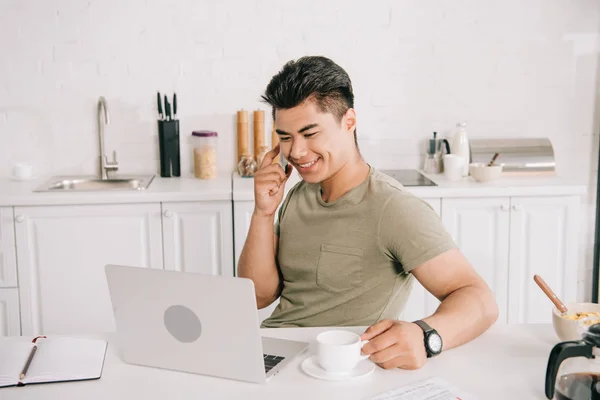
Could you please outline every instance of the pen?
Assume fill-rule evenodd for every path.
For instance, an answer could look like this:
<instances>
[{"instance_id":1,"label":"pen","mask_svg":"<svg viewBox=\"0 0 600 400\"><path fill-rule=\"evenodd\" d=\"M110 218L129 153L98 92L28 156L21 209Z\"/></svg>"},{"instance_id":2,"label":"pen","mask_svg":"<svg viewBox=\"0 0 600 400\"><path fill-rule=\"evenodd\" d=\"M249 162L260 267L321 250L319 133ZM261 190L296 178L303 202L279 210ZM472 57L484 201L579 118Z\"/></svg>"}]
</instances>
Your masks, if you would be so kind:
<instances>
[{"instance_id":1,"label":"pen","mask_svg":"<svg viewBox=\"0 0 600 400\"><path fill-rule=\"evenodd\" d=\"M157 92L157 99L158 111L160 119L161 120L165 119L164 118L163 115L162 104L160 94L161 93Z\"/></svg>"},{"instance_id":2,"label":"pen","mask_svg":"<svg viewBox=\"0 0 600 400\"><path fill-rule=\"evenodd\" d=\"M27 372L29 368L32 361L34 355L37 349L37 345L34 345L31 351L24 367L20 375L20 380L24 379L25 375Z\"/></svg>"}]
</instances>

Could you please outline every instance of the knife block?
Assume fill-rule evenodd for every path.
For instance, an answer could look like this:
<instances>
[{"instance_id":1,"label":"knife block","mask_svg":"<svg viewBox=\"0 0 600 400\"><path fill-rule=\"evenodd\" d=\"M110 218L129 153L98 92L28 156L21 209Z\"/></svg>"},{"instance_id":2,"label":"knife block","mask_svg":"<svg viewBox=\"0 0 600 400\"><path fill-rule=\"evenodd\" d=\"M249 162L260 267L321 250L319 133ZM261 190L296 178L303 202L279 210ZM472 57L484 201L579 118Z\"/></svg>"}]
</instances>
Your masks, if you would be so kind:
<instances>
[{"instance_id":1,"label":"knife block","mask_svg":"<svg viewBox=\"0 0 600 400\"><path fill-rule=\"evenodd\" d=\"M179 120L164 121L160 120L158 122L159 145L160 159L160 176L163 177L180 177L180 155Z\"/></svg>"}]
</instances>

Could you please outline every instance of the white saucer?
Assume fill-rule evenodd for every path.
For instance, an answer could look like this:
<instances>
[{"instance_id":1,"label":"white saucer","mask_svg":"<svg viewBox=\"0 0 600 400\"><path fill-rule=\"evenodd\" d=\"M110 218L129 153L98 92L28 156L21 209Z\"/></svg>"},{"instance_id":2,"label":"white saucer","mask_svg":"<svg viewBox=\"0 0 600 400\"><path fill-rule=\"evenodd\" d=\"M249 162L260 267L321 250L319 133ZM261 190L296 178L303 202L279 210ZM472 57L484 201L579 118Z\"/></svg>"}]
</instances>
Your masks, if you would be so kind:
<instances>
[{"instance_id":1,"label":"white saucer","mask_svg":"<svg viewBox=\"0 0 600 400\"><path fill-rule=\"evenodd\" d=\"M331 373L324 370L318 363L316 355L311 355L304 360L301 364L301 368L306 374L318 379L337 381L352 379L368 375L373 372L375 368L375 364L368 360L361 360L351 372L339 374Z\"/></svg>"}]
</instances>

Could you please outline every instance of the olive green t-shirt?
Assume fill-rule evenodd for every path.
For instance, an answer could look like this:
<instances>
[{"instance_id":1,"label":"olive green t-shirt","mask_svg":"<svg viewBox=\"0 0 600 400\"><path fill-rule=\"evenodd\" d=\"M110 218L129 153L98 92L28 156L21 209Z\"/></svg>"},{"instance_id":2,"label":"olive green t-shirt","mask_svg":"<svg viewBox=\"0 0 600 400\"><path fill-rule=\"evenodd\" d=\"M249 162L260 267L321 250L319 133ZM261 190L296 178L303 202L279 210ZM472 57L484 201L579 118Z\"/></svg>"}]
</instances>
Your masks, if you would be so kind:
<instances>
[{"instance_id":1,"label":"olive green t-shirt","mask_svg":"<svg viewBox=\"0 0 600 400\"><path fill-rule=\"evenodd\" d=\"M439 216L426 202L410 193L396 180L370 167L367 179L335 201L327 203L322 200L320 184L310 184L302 181L291 189L280 208L274 231L279 237L277 260L283 278L283 287L279 304L270 317L263 322L262 327L353 326L368 326L382 319L397 319L407 300L414 277L408 272L426 261L457 246L443 226Z\"/></svg>"}]
</instances>

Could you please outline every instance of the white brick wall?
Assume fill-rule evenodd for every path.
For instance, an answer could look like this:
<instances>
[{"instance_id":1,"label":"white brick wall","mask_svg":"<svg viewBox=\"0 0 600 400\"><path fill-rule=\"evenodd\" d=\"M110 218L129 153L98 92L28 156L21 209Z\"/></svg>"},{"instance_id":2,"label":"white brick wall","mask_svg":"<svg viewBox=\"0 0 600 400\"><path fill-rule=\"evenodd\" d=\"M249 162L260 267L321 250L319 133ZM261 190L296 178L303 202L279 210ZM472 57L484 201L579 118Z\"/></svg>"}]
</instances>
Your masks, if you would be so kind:
<instances>
[{"instance_id":1,"label":"white brick wall","mask_svg":"<svg viewBox=\"0 0 600 400\"><path fill-rule=\"evenodd\" d=\"M311 53L329 56L349 71L355 87L360 146L367 160L377 167L420 167L424 141L435 130L448 136L458 120L468 120L470 136L549 136L554 143L559 172L587 185L595 181L600 119L598 82L600 39L600 3L596 0L564 0L484 2L472 0L440 1L333 1L227 0L223 1L111 0L1 0L0 21L0 176L8 176L15 162L32 162L39 174L83 172L94 173L97 157L96 98L106 96L112 121L106 132L107 153L116 148L122 172L158 172L155 92L178 93L182 133L186 137L193 129L214 129L220 133L220 163L223 170L233 169L235 156L235 111L263 107L258 99L269 79L287 60ZM582 221L582 280L591 264L595 186L591 186ZM184 170L191 172L188 151L185 145L182 152ZM580 296L589 296L589 280L580 287Z\"/></svg>"}]
</instances>

